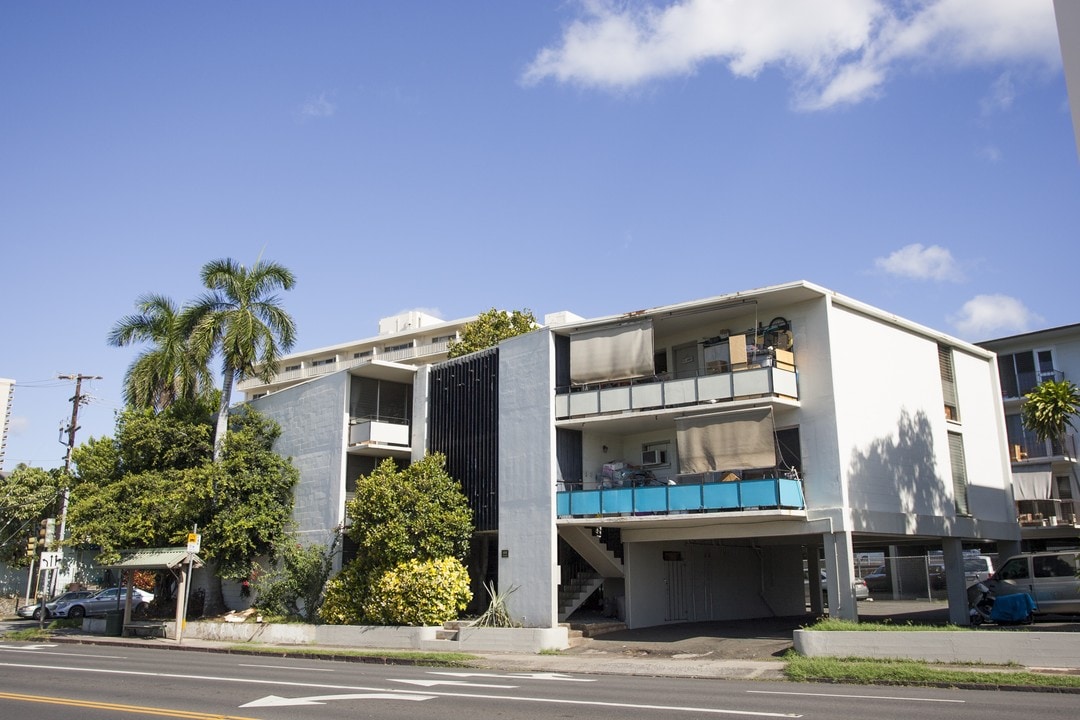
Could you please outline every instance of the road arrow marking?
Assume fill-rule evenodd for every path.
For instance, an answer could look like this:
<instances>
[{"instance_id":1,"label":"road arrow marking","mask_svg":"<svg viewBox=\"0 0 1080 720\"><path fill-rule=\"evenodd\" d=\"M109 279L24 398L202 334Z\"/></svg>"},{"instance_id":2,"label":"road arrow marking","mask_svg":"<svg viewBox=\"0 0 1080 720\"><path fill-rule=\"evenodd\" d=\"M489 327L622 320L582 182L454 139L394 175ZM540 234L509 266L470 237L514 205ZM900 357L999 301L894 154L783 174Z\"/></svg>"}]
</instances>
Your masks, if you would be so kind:
<instances>
[{"instance_id":1,"label":"road arrow marking","mask_svg":"<svg viewBox=\"0 0 1080 720\"><path fill-rule=\"evenodd\" d=\"M39 650L57 647L55 644L33 644L31 645L0 645L0 649L23 650Z\"/></svg>"},{"instance_id":2,"label":"road arrow marking","mask_svg":"<svg viewBox=\"0 0 1080 720\"><path fill-rule=\"evenodd\" d=\"M295 698L288 698L272 695L238 706L242 708L259 707L300 706L322 705L329 701L336 700L367 699L423 701L436 698L435 696L397 693L358 693L354 694L347 694L314 696Z\"/></svg>"},{"instance_id":3,"label":"road arrow marking","mask_svg":"<svg viewBox=\"0 0 1080 720\"><path fill-rule=\"evenodd\" d=\"M389 681L417 685L425 687L430 687L442 685L475 688L515 689L519 686L513 685L485 684L445 680L401 679L392 679Z\"/></svg>"},{"instance_id":4,"label":"road arrow marking","mask_svg":"<svg viewBox=\"0 0 1080 720\"><path fill-rule=\"evenodd\" d=\"M595 679L573 677L561 673L547 672L527 672L506 674L488 673L476 673L441 671L430 671L430 674L443 675L462 678L475 677L518 679L547 680L551 680L575 682L596 682Z\"/></svg>"}]
</instances>

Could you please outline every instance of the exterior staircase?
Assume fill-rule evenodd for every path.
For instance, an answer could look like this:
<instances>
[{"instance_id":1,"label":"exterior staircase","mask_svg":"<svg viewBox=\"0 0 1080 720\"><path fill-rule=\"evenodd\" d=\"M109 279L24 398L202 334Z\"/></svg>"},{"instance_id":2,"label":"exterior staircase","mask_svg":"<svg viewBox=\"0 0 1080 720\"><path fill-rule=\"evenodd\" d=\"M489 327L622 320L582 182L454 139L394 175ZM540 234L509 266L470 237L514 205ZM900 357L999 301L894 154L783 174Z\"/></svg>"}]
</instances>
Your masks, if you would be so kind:
<instances>
[{"instance_id":1,"label":"exterior staircase","mask_svg":"<svg viewBox=\"0 0 1080 720\"><path fill-rule=\"evenodd\" d=\"M589 598L603 583L603 577L594 572L586 571L579 571L571 581L560 586L558 594L559 616L559 621L563 622Z\"/></svg>"}]
</instances>

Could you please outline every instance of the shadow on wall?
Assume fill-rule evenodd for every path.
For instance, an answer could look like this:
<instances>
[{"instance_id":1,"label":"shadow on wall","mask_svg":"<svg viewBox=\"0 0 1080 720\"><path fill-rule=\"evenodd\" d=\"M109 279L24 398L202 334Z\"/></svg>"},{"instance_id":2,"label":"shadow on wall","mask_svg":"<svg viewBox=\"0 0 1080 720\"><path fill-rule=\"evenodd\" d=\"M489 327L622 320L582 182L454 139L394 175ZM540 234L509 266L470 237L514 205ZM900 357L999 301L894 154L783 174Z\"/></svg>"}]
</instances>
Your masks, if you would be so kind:
<instances>
[{"instance_id":1,"label":"shadow on wall","mask_svg":"<svg viewBox=\"0 0 1080 720\"><path fill-rule=\"evenodd\" d=\"M951 483L951 472L947 479L940 476L935 460L932 427L923 410L911 415L906 409L900 413L896 435L874 440L864 452L854 451L849 468L849 485L852 503L856 508L873 511L896 512L895 500L899 497L900 511L908 515L906 531L915 532L917 515L932 516L944 519L948 527L955 515L955 506L951 492L947 492L947 483ZM949 458L947 454L941 458L941 470L949 471Z\"/></svg>"}]
</instances>

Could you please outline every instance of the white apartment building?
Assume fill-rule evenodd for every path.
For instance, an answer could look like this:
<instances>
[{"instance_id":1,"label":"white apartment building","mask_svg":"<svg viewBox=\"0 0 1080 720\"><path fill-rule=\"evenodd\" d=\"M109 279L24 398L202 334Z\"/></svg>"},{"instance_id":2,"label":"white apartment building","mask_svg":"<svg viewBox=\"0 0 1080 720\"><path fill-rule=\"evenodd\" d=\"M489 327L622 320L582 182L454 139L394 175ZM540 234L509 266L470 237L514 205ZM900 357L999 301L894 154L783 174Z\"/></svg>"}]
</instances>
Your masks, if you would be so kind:
<instances>
[{"instance_id":1,"label":"white apartment building","mask_svg":"<svg viewBox=\"0 0 1080 720\"><path fill-rule=\"evenodd\" d=\"M1007 450L1012 466L1014 496L1024 549L1033 551L1080 547L1080 459L1076 432L1069 432L1060 441L1040 440L1022 425L1021 414L1024 396L1040 383L1047 380L1074 380L1080 377L1080 323L981 342L980 346L996 353L1001 387L1007 436ZM1080 418L1073 417L1073 425L1080 425Z\"/></svg>"},{"instance_id":2,"label":"white apartment building","mask_svg":"<svg viewBox=\"0 0 1080 720\"><path fill-rule=\"evenodd\" d=\"M278 451L291 456L302 472L295 517L313 542L341 523L351 483L382 457L417 458L430 451L442 451L474 510L477 532L470 568L476 583L492 579L508 590L512 614L528 626L554 627L592 592L603 592L630 628L677 622L796 615L805 612L806 578L825 570L830 615L856 618L853 569L856 552L942 551L952 620L967 622L962 551L994 543L1000 553L1019 548L998 372L993 353L814 285L797 282L587 320L566 313L546 318L542 328L465 357L416 366L376 359L349 368L346 345L325 354L332 363L289 370L295 373L330 365L332 371L283 381L273 389L247 388L254 406L283 425ZM823 600L814 581L810 606L820 612ZM301 357L321 360L322 350Z\"/></svg>"}]
</instances>

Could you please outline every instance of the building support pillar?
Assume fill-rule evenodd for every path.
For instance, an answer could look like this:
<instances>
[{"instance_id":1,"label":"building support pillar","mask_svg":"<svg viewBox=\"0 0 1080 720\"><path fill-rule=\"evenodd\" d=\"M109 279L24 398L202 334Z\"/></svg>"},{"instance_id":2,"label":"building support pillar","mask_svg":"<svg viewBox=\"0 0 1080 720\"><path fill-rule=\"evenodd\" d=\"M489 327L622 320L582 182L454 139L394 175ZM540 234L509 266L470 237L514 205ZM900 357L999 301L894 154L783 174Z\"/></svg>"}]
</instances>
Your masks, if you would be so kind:
<instances>
[{"instance_id":1,"label":"building support pillar","mask_svg":"<svg viewBox=\"0 0 1080 720\"><path fill-rule=\"evenodd\" d=\"M855 599L853 570L854 556L851 532L841 531L823 534L826 569L826 581L830 618L858 621L858 612Z\"/></svg>"}]
</instances>

